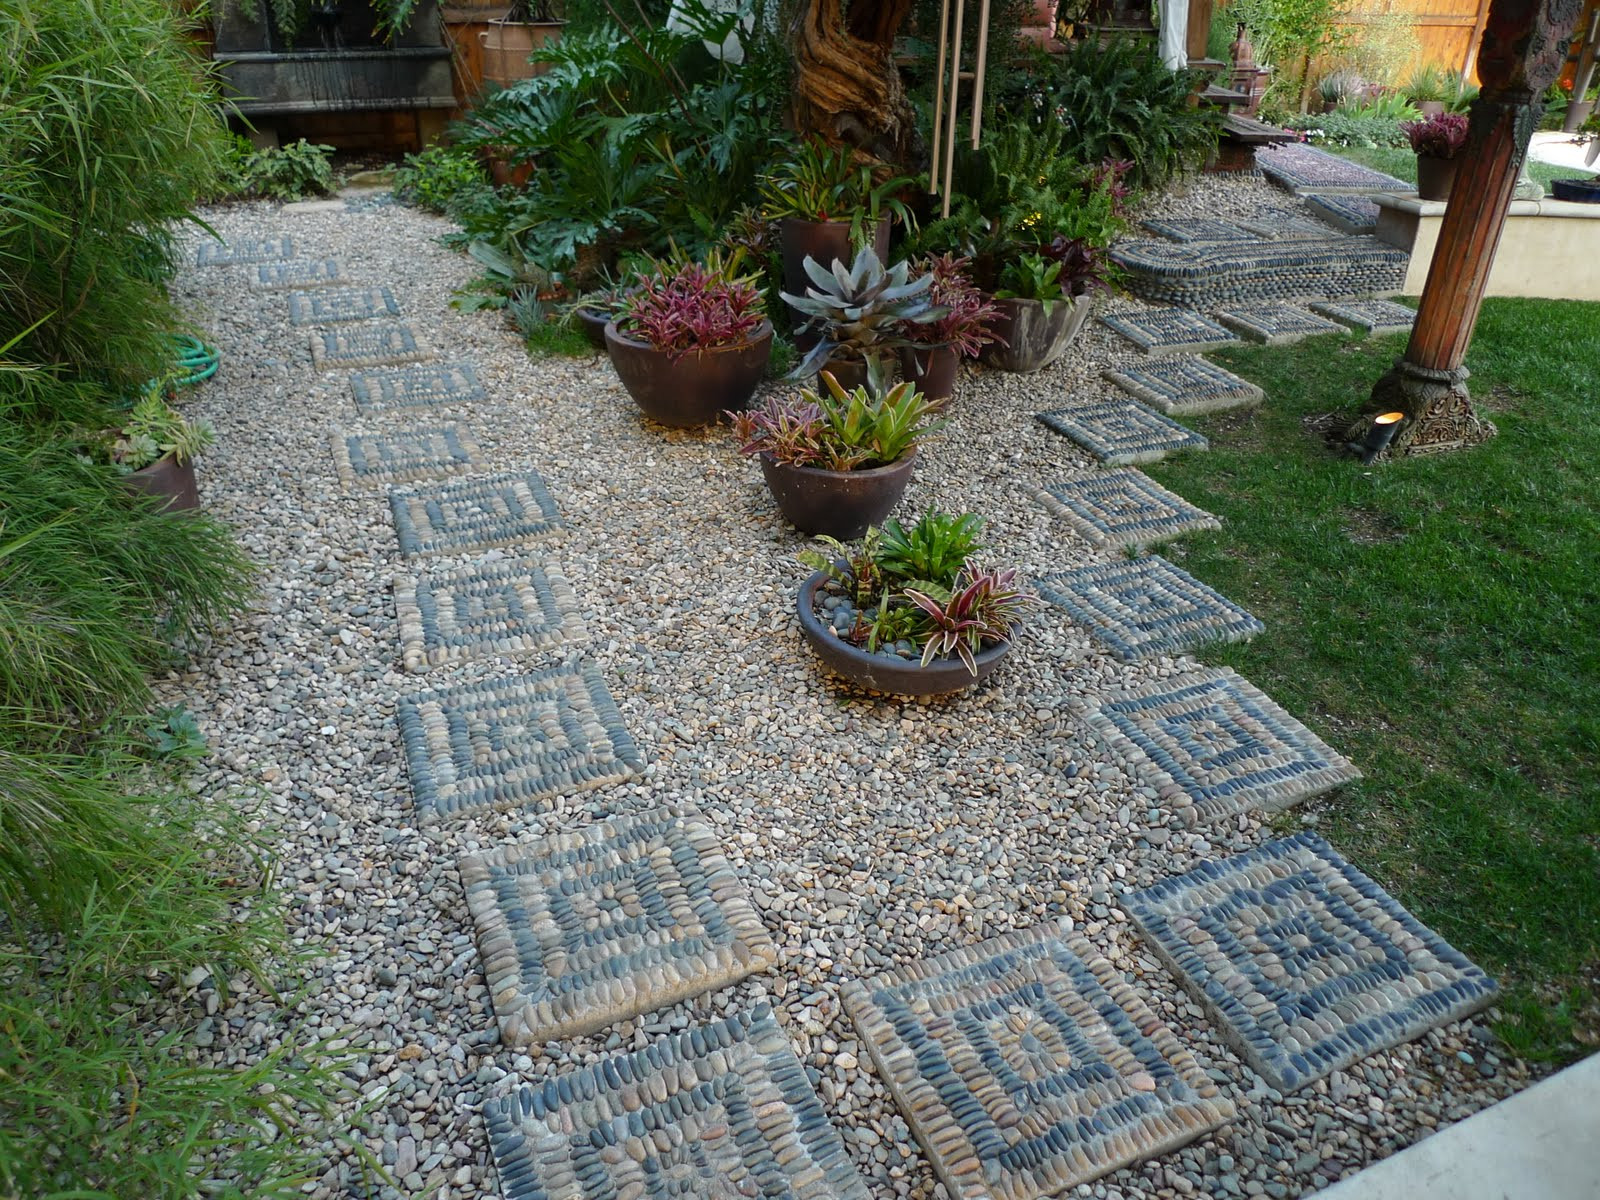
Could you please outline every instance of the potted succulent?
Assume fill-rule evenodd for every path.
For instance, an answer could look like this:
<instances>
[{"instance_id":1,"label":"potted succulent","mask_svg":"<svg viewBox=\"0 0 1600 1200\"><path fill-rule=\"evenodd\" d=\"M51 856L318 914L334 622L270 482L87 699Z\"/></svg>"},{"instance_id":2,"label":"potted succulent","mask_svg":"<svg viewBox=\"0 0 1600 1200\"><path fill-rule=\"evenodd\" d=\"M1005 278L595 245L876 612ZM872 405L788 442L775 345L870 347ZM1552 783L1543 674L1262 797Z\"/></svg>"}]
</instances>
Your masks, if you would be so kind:
<instances>
[{"instance_id":1,"label":"potted succulent","mask_svg":"<svg viewBox=\"0 0 1600 1200\"><path fill-rule=\"evenodd\" d=\"M663 265L637 273L622 303L622 312L604 328L609 357L628 392L646 415L663 424L688 427L711 423L724 411L743 408L767 368L774 332L764 315L762 295L751 278L736 276L736 261Z\"/></svg>"},{"instance_id":2,"label":"potted succulent","mask_svg":"<svg viewBox=\"0 0 1600 1200\"><path fill-rule=\"evenodd\" d=\"M961 358L976 357L983 347L998 340L991 328L1001 311L965 274L966 260L947 254L930 257L918 264L933 280L928 294L931 305L944 313L931 320L908 321L899 331L909 344L899 347L902 376L914 382L933 405L941 406L953 396Z\"/></svg>"},{"instance_id":3,"label":"potted succulent","mask_svg":"<svg viewBox=\"0 0 1600 1200\"><path fill-rule=\"evenodd\" d=\"M789 378L804 379L826 368L849 389L865 384L870 363L881 362L908 342L903 331L910 325L935 321L946 313L928 298L935 278L929 272L912 279L908 262L903 261L885 269L872 247L862 247L849 267L835 258L831 272L809 257L803 267L811 282L803 297L784 291L781 296L806 322L804 327L818 337Z\"/></svg>"},{"instance_id":4,"label":"potted succulent","mask_svg":"<svg viewBox=\"0 0 1600 1200\"><path fill-rule=\"evenodd\" d=\"M897 505L913 473L918 446L941 423L929 421L931 406L908 380L884 391L876 368L866 384L847 390L828 372L822 372L820 391L802 391L798 398L771 396L763 404L744 413L731 414L742 454L758 456L766 483L785 518L802 532L846 539L859 536L871 525L881 520Z\"/></svg>"},{"instance_id":5,"label":"potted succulent","mask_svg":"<svg viewBox=\"0 0 1600 1200\"><path fill-rule=\"evenodd\" d=\"M166 401L163 384L148 389L133 405L120 426L102 432L94 441L99 454L119 473L121 486L133 496L165 497L164 509L192 510L200 508L194 460L214 443L214 430L207 422L186 420Z\"/></svg>"},{"instance_id":6,"label":"potted succulent","mask_svg":"<svg viewBox=\"0 0 1600 1200\"><path fill-rule=\"evenodd\" d=\"M1049 245L1015 256L1001 270L995 300L999 315L993 320L994 341L982 350L982 359L1003 370L1032 374L1057 360L1081 331L1090 314L1096 295L1108 289L1109 268L1103 252L1083 239L1057 236Z\"/></svg>"},{"instance_id":7,"label":"potted succulent","mask_svg":"<svg viewBox=\"0 0 1600 1200\"><path fill-rule=\"evenodd\" d=\"M981 519L971 514L951 515L929 510L909 531L893 520L868 532L856 548L826 538L827 551L806 551L800 560L815 570L799 589L798 614L804 634L827 666L862 686L889 693L920 696L946 694L972 686L991 674L1006 655L1019 626L1038 600L1020 586L1016 568L986 569L976 562Z\"/></svg>"},{"instance_id":8,"label":"potted succulent","mask_svg":"<svg viewBox=\"0 0 1600 1200\"><path fill-rule=\"evenodd\" d=\"M1455 113L1442 113L1416 121L1402 122L1401 127L1417 157L1418 195L1422 200L1447 201L1458 166L1457 156L1466 143L1469 123L1467 115Z\"/></svg>"},{"instance_id":9,"label":"potted succulent","mask_svg":"<svg viewBox=\"0 0 1600 1200\"><path fill-rule=\"evenodd\" d=\"M566 21L557 18L551 0L514 0L504 18L487 22L488 28L479 34L482 50L482 78L484 82L504 86L541 75L549 70L549 63L530 63L529 58L535 50L559 40Z\"/></svg>"}]
</instances>

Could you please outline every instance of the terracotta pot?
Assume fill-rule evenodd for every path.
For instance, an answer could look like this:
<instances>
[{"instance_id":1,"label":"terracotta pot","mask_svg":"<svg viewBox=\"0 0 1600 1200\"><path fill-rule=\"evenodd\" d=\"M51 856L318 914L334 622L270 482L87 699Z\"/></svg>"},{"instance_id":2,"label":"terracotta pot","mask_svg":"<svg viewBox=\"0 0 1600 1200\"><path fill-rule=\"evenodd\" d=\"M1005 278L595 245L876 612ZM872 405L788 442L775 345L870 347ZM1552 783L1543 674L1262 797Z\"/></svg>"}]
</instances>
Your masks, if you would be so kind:
<instances>
[{"instance_id":1,"label":"terracotta pot","mask_svg":"<svg viewBox=\"0 0 1600 1200\"><path fill-rule=\"evenodd\" d=\"M606 328L612 319L610 314L591 308L581 306L575 310L575 319L580 331L588 342L598 350L604 351L607 347Z\"/></svg>"},{"instance_id":2,"label":"terracotta pot","mask_svg":"<svg viewBox=\"0 0 1600 1200\"><path fill-rule=\"evenodd\" d=\"M620 333L614 320L605 326L605 339L610 358L627 391L648 417L661 423L679 427L702 426L716 421L724 410L743 409L762 377L770 356L774 330L766 320L749 339L736 344L693 351L674 361L667 353L642 340Z\"/></svg>"},{"instance_id":3,"label":"terracotta pot","mask_svg":"<svg viewBox=\"0 0 1600 1200\"><path fill-rule=\"evenodd\" d=\"M1419 101L1416 106L1423 117L1442 115L1446 110L1446 104L1441 101Z\"/></svg>"},{"instance_id":4,"label":"terracotta pot","mask_svg":"<svg viewBox=\"0 0 1600 1200\"><path fill-rule=\"evenodd\" d=\"M942 695L967 689L983 681L998 667L1009 651L1011 643L1007 641L980 651L975 657L977 670L976 675L958 658L937 659L924 667L916 659L908 660L870 653L830 633L815 612L815 594L828 577L817 571L801 585L797 607L803 632L822 661L834 671L861 686L889 694L919 696Z\"/></svg>"},{"instance_id":5,"label":"terracotta pot","mask_svg":"<svg viewBox=\"0 0 1600 1200\"><path fill-rule=\"evenodd\" d=\"M953 345L944 343L933 345L916 345L901 348L899 354L902 377L912 382L930 403L942 406L952 398L955 392L961 357Z\"/></svg>"},{"instance_id":6,"label":"terracotta pot","mask_svg":"<svg viewBox=\"0 0 1600 1200\"><path fill-rule=\"evenodd\" d=\"M141 496L165 497L164 511L185 511L196 510L201 506L193 460L180 463L170 454L155 463L119 478L121 485L130 495Z\"/></svg>"},{"instance_id":7,"label":"terracotta pot","mask_svg":"<svg viewBox=\"0 0 1600 1200\"><path fill-rule=\"evenodd\" d=\"M1002 370L1020 373L1033 373L1056 361L1081 331L1093 307L1094 298L1091 293L1069 301L1054 302L1046 313L1042 301L1010 298L996 298L993 302L1001 313L992 324L992 330L1002 341L985 346L980 353L980 359Z\"/></svg>"},{"instance_id":8,"label":"terracotta pot","mask_svg":"<svg viewBox=\"0 0 1600 1200\"><path fill-rule=\"evenodd\" d=\"M784 292L803 296L810 281L803 268L804 259L810 256L826 267L830 267L834 260L853 261L854 249L850 243L850 221L813 221L796 218L785 218L779 222L780 247L783 265ZM886 215L880 221L873 238L873 246L880 260L886 262L889 250L891 228L890 219Z\"/></svg>"},{"instance_id":9,"label":"terracotta pot","mask_svg":"<svg viewBox=\"0 0 1600 1200\"><path fill-rule=\"evenodd\" d=\"M500 187L512 187L519 190L525 188L534 170L534 163L530 160L515 160L509 157L513 152L508 148L497 147L485 150L484 155L493 183Z\"/></svg>"},{"instance_id":10,"label":"terracotta pot","mask_svg":"<svg viewBox=\"0 0 1600 1200\"><path fill-rule=\"evenodd\" d=\"M534 50L560 39L565 21L533 22L492 21L480 35L482 47L482 78L485 83L504 86L546 73L550 67L547 63L532 64L527 60Z\"/></svg>"},{"instance_id":11,"label":"terracotta pot","mask_svg":"<svg viewBox=\"0 0 1600 1200\"><path fill-rule=\"evenodd\" d=\"M1592 115L1597 101L1582 99L1570 101L1564 117L1562 131L1569 133L1576 132L1588 119Z\"/></svg>"},{"instance_id":12,"label":"terracotta pot","mask_svg":"<svg viewBox=\"0 0 1600 1200\"><path fill-rule=\"evenodd\" d=\"M889 466L853 471L836 471L778 463L765 453L759 456L764 478L782 514L800 533L825 534L845 541L861 536L869 526L881 523L897 505L912 477L916 456L915 450Z\"/></svg>"},{"instance_id":13,"label":"terracotta pot","mask_svg":"<svg viewBox=\"0 0 1600 1200\"><path fill-rule=\"evenodd\" d=\"M1324 115L1335 112L1338 107L1338 101L1324 101L1321 110Z\"/></svg>"},{"instance_id":14,"label":"terracotta pot","mask_svg":"<svg viewBox=\"0 0 1600 1200\"><path fill-rule=\"evenodd\" d=\"M1452 158L1448 159L1422 154L1417 154L1418 194L1420 199L1430 201L1447 201L1458 169L1459 159Z\"/></svg>"},{"instance_id":15,"label":"terracotta pot","mask_svg":"<svg viewBox=\"0 0 1600 1200\"><path fill-rule=\"evenodd\" d=\"M822 370L831 373L838 384L847 391L866 386L868 379L868 368L865 359L829 358L823 364L815 381L815 387L823 387L820 376Z\"/></svg>"}]
</instances>

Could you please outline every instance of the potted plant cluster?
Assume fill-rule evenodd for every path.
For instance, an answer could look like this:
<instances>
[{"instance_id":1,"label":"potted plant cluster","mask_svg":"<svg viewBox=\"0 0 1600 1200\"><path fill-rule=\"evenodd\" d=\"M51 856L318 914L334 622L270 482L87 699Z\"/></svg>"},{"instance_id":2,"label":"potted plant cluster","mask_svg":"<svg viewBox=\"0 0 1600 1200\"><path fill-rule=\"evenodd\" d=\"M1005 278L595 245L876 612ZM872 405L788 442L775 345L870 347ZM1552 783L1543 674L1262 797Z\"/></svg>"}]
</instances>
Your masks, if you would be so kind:
<instances>
[{"instance_id":1,"label":"potted plant cluster","mask_svg":"<svg viewBox=\"0 0 1600 1200\"><path fill-rule=\"evenodd\" d=\"M899 330L907 343L899 348L902 377L914 382L933 405L942 406L953 397L961 359L976 357L983 348L1000 340L992 328L1000 316L1000 308L965 275L966 260L947 254L928 258L917 265L933 278L928 298L935 311L943 313L930 320L909 321Z\"/></svg>"},{"instance_id":2,"label":"potted plant cluster","mask_svg":"<svg viewBox=\"0 0 1600 1200\"><path fill-rule=\"evenodd\" d=\"M903 261L885 268L872 247L863 247L849 266L835 258L830 271L809 256L802 265L810 283L803 296L784 291L781 298L806 321L804 327L818 338L790 376L800 380L827 369L849 389L866 384L870 364L884 360L909 343L904 330L914 325L931 323L948 314L929 299L935 276L930 272L912 279L910 262Z\"/></svg>"},{"instance_id":3,"label":"potted plant cluster","mask_svg":"<svg viewBox=\"0 0 1600 1200\"><path fill-rule=\"evenodd\" d=\"M164 384L148 389L134 404L119 426L106 430L91 440L96 456L108 462L119 473L122 486L131 495L165 498L164 509L191 510L200 508L194 460L214 443L214 429L206 422L188 420L171 407L164 395Z\"/></svg>"},{"instance_id":4,"label":"potted plant cluster","mask_svg":"<svg viewBox=\"0 0 1600 1200\"><path fill-rule=\"evenodd\" d=\"M1418 195L1422 200L1447 201L1458 166L1458 154L1465 145L1468 134L1468 117L1462 114L1442 113L1416 121L1403 122L1401 127L1417 157Z\"/></svg>"},{"instance_id":5,"label":"potted plant cluster","mask_svg":"<svg viewBox=\"0 0 1600 1200\"><path fill-rule=\"evenodd\" d=\"M746 412L731 414L742 453L758 457L769 489L785 518L801 532L845 539L857 537L889 514L903 495L913 473L918 445L941 424L930 419L932 407L909 380L885 390L876 367L863 385L847 390L828 372L823 372L819 391L802 391L798 398L773 396Z\"/></svg>"},{"instance_id":6,"label":"potted plant cluster","mask_svg":"<svg viewBox=\"0 0 1600 1200\"><path fill-rule=\"evenodd\" d=\"M605 327L606 346L612 363L628 392L646 415L663 424L686 427L714 422L723 411L744 408L767 367L774 333L765 315L761 293L752 278L736 275L738 256L725 262L714 256L709 263L662 264L637 274L622 301L620 313Z\"/></svg>"},{"instance_id":7,"label":"potted plant cluster","mask_svg":"<svg viewBox=\"0 0 1600 1200\"><path fill-rule=\"evenodd\" d=\"M806 551L800 559L814 571L799 590L798 613L804 634L826 665L855 682L875 690L904 695L941 695L975 685L994 671L1008 651L1017 630L1038 599L1021 586L1017 568L992 569L979 565L981 519L971 514L951 515L929 510L908 530L893 520L870 530L856 547L826 538L827 551Z\"/></svg>"}]
</instances>

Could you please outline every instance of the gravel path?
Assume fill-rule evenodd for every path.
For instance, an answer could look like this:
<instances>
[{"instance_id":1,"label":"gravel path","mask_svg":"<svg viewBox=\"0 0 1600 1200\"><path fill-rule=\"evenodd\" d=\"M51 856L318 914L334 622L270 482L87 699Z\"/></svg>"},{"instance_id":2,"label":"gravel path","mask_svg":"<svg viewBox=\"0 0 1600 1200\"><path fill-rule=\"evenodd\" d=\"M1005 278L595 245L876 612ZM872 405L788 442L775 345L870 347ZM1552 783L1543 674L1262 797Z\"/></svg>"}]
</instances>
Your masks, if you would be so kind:
<instances>
[{"instance_id":1,"label":"gravel path","mask_svg":"<svg viewBox=\"0 0 1600 1200\"><path fill-rule=\"evenodd\" d=\"M1082 745L1074 709L1095 693L1193 667L1189 659L1120 664L1049 608L1039 615L991 687L927 706L853 692L824 673L802 643L792 607L803 540L778 520L756 469L732 450L725 430L689 434L644 427L605 360L530 360L497 315L447 307L471 266L434 242L448 224L399 206L227 207L204 214L226 236L292 235L300 257L337 257L354 284L388 284L408 321L441 358L473 362L490 398L459 410L357 415L344 372L313 372L304 329L289 326L287 294L248 289L246 268L189 267L174 292L224 352L222 371L190 407L217 424L218 444L201 465L204 500L266 567L260 606L166 686L195 711L214 749L204 788L260 796L281 845L295 941L319 954L293 1016L303 1032L355 1048L346 1128L325 1129L327 1170L307 1194L344 1197L356 1175L355 1109L367 1106L366 1144L396 1180L380 1194L464 1200L498 1194L478 1110L486 1096L767 998L875 1196L944 1196L839 1006L840 982L1063 914L1130 979L1240 1108L1239 1119L1186 1149L1075 1191L1099 1197L1295 1195L1324 1185L1526 1085L1529 1069L1498 1054L1484 1018L1449 1026L1285 1098L1240 1063L1130 928L1118 896L1211 858L1257 845L1271 833L1249 816L1199 831L1171 833L1153 810L1155 795ZM547 814L468 815L418 822L395 720L397 697L527 669L512 659L451 664L419 677L404 672L389 582L402 567L384 494L345 494L329 448L329 430L377 431L440 423L441 416L468 426L490 471L536 465L569 522L548 552L573 585L591 638L585 657L603 673L649 768L629 781L563 799ZM596 806L624 812L663 804L706 813L780 949L778 968L712 995L529 1056L499 1046L455 861L463 853L588 823ZM985 513L993 555L1036 575L1102 557L1027 494L1094 463L1033 419L1131 352L1095 322L1065 360L1037 377L968 373L947 434L927 447L903 512L930 504ZM201 1026L200 1051L237 1064L261 1057L284 1032L271 1003L247 986ZM1287 199L1258 181L1206 179L1161 206L1170 215L1254 211ZM470 559L439 557L424 568L446 570ZM1316 824L1314 808L1285 822Z\"/></svg>"}]
</instances>

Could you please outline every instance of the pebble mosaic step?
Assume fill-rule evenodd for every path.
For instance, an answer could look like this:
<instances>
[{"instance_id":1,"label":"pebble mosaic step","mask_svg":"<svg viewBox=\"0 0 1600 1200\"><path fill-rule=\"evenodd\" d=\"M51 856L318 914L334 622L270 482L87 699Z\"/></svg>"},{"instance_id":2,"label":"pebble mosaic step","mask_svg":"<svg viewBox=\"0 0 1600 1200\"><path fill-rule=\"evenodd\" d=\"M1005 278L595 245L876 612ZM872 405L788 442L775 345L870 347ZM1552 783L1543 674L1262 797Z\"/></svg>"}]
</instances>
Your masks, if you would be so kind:
<instances>
[{"instance_id":1,"label":"pebble mosaic step","mask_svg":"<svg viewBox=\"0 0 1600 1200\"><path fill-rule=\"evenodd\" d=\"M552 1040L580 1036L728 985L772 966L778 954L711 829L699 818L680 819L661 811L612 818L576 833L559 834L541 843L509 847L460 861L461 875L503 1044L536 1047Z\"/></svg>"},{"instance_id":2,"label":"pebble mosaic step","mask_svg":"<svg viewBox=\"0 0 1600 1200\"><path fill-rule=\"evenodd\" d=\"M312 325L335 324L401 315L400 307L387 286L358 288L339 287L291 293L289 297L289 316L292 325Z\"/></svg>"},{"instance_id":3,"label":"pebble mosaic step","mask_svg":"<svg viewBox=\"0 0 1600 1200\"><path fill-rule=\"evenodd\" d=\"M1341 157L1302 143L1290 143L1281 146L1257 149L1256 164L1270 182L1292 192L1325 194L1387 192L1407 193L1416 191L1414 185Z\"/></svg>"},{"instance_id":4,"label":"pebble mosaic step","mask_svg":"<svg viewBox=\"0 0 1600 1200\"><path fill-rule=\"evenodd\" d=\"M1265 239L1280 241L1317 239L1324 240L1336 236L1334 230L1303 212L1284 210L1268 210L1241 221L1241 225Z\"/></svg>"},{"instance_id":5,"label":"pebble mosaic step","mask_svg":"<svg viewBox=\"0 0 1600 1200\"><path fill-rule=\"evenodd\" d=\"M196 260L198 265L249 265L280 262L293 258L295 251L293 240L286 235L256 239L239 239L228 242L207 240L198 247Z\"/></svg>"},{"instance_id":6,"label":"pebble mosaic step","mask_svg":"<svg viewBox=\"0 0 1600 1200\"><path fill-rule=\"evenodd\" d=\"M348 434L336 430L332 435L332 444L337 472L345 489L352 492L378 484L465 473L478 464L481 450L468 430L458 424L378 434Z\"/></svg>"},{"instance_id":7,"label":"pebble mosaic step","mask_svg":"<svg viewBox=\"0 0 1600 1200\"><path fill-rule=\"evenodd\" d=\"M1146 230L1179 242L1246 241L1254 240L1256 235L1232 221L1206 217L1175 217L1141 221L1142 225Z\"/></svg>"},{"instance_id":8,"label":"pebble mosaic step","mask_svg":"<svg viewBox=\"0 0 1600 1200\"><path fill-rule=\"evenodd\" d=\"M1194 870L1127 897L1123 905L1141 932L1232 1044L1273 1088L1286 1092L1485 1007L1497 993L1496 983L1314 834L1303 833L1224 860L1206 862Z\"/></svg>"},{"instance_id":9,"label":"pebble mosaic step","mask_svg":"<svg viewBox=\"0 0 1600 1200\"><path fill-rule=\"evenodd\" d=\"M1372 233L1377 227L1379 206L1367 195L1308 194L1306 198L1307 207L1315 217L1349 233L1356 234Z\"/></svg>"},{"instance_id":10,"label":"pebble mosaic step","mask_svg":"<svg viewBox=\"0 0 1600 1200\"><path fill-rule=\"evenodd\" d=\"M1108 547L1139 548L1191 532L1222 528L1219 519L1191 504L1134 468L1118 468L1089 474L1041 489L1037 494L1044 505L1068 523L1082 537L1095 544Z\"/></svg>"},{"instance_id":11,"label":"pebble mosaic step","mask_svg":"<svg viewBox=\"0 0 1600 1200\"><path fill-rule=\"evenodd\" d=\"M353 372L350 377L351 390L357 408L362 414L393 409L410 409L486 400L486 392L471 364L462 363L423 365L390 370Z\"/></svg>"},{"instance_id":12,"label":"pebble mosaic step","mask_svg":"<svg viewBox=\"0 0 1600 1200\"><path fill-rule=\"evenodd\" d=\"M1290 344L1311 336L1332 333L1346 333L1345 327L1304 309L1281 302L1257 303L1223 308L1212 313L1219 322L1254 341L1268 345Z\"/></svg>"},{"instance_id":13,"label":"pebble mosaic step","mask_svg":"<svg viewBox=\"0 0 1600 1200\"><path fill-rule=\"evenodd\" d=\"M1052 922L908 965L869 982L847 981L840 996L886 1084L953 1200L1031 1200L1059 1194L1118 1168L1174 1150L1234 1118L1234 1106L1116 969L1063 922Z\"/></svg>"},{"instance_id":14,"label":"pebble mosaic step","mask_svg":"<svg viewBox=\"0 0 1600 1200\"><path fill-rule=\"evenodd\" d=\"M539 472L530 469L522 472L477 477L390 490L390 502L401 553L410 558L429 553L455 553L506 545L553 532L564 524Z\"/></svg>"},{"instance_id":15,"label":"pebble mosaic step","mask_svg":"<svg viewBox=\"0 0 1600 1200\"><path fill-rule=\"evenodd\" d=\"M1237 344L1238 339L1233 333L1191 310L1184 308L1167 308L1154 310L1132 310L1101 315L1101 322L1130 341L1149 356L1211 349L1225 345Z\"/></svg>"},{"instance_id":16,"label":"pebble mosaic step","mask_svg":"<svg viewBox=\"0 0 1600 1200\"><path fill-rule=\"evenodd\" d=\"M1252 812L1270 814L1361 778L1355 767L1248 681L1229 668L1209 668L1169 677L1128 692L1104 696L1088 715L1088 725L1105 751L1148 786L1155 788L1180 825L1190 826Z\"/></svg>"},{"instance_id":17,"label":"pebble mosaic step","mask_svg":"<svg viewBox=\"0 0 1600 1200\"><path fill-rule=\"evenodd\" d=\"M1402 290L1410 254L1370 237L1340 236L1328 231L1328 237L1246 243L1177 243L1151 240L1124 242L1113 248L1112 258L1122 268L1128 289L1145 300L1208 310L1227 304L1263 300L1360 297L1395 294Z\"/></svg>"},{"instance_id":18,"label":"pebble mosaic step","mask_svg":"<svg viewBox=\"0 0 1600 1200\"><path fill-rule=\"evenodd\" d=\"M1204 358L1190 355L1175 355L1106 372L1105 378L1139 400L1168 415L1187 416L1259 404L1265 396L1260 388Z\"/></svg>"},{"instance_id":19,"label":"pebble mosaic step","mask_svg":"<svg viewBox=\"0 0 1600 1200\"><path fill-rule=\"evenodd\" d=\"M1414 323L1416 312L1405 305L1389 300L1360 300L1314 303L1310 305L1313 310L1350 328L1369 334L1384 334L1409 331Z\"/></svg>"},{"instance_id":20,"label":"pebble mosaic step","mask_svg":"<svg viewBox=\"0 0 1600 1200\"><path fill-rule=\"evenodd\" d=\"M562 1074L485 1102L484 1117L493 1158L505 1200L871 1200L870 1194L816 1096L806 1072L766 1005L659 1040L641 1050L609 1056L596 1065Z\"/></svg>"},{"instance_id":21,"label":"pebble mosaic step","mask_svg":"<svg viewBox=\"0 0 1600 1200\"><path fill-rule=\"evenodd\" d=\"M1265 628L1251 613L1156 554L1130 559L1088 564L1034 580L1041 598L1061 609L1123 661L1136 661L1154 654L1180 654L1206 644L1247 640Z\"/></svg>"},{"instance_id":22,"label":"pebble mosaic step","mask_svg":"<svg viewBox=\"0 0 1600 1200\"><path fill-rule=\"evenodd\" d=\"M314 367L319 370L327 370L387 365L421 361L431 357L408 326L395 322L358 325L345 325L311 334L311 350Z\"/></svg>"},{"instance_id":23,"label":"pebble mosaic step","mask_svg":"<svg viewBox=\"0 0 1600 1200\"><path fill-rule=\"evenodd\" d=\"M537 807L538 801L621 781L645 766L598 671L592 664L571 664L535 673L443 690L398 700L397 715L418 808L429 815L448 815L479 808Z\"/></svg>"},{"instance_id":24,"label":"pebble mosaic step","mask_svg":"<svg viewBox=\"0 0 1600 1200\"><path fill-rule=\"evenodd\" d=\"M1206 438L1134 401L1120 398L1106 398L1036 414L1040 423L1069 438L1107 465L1123 465L1156 461L1173 452L1208 449Z\"/></svg>"},{"instance_id":25,"label":"pebble mosaic step","mask_svg":"<svg viewBox=\"0 0 1600 1200\"><path fill-rule=\"evenodd\" d=\"M332 259L265 263L256 267L251 283L253 290L268 291L318 287L343 284L347 282L340 262Z\"/></svg>"},{"instance_id":26,"label":"pebble mosaic step","mask_svg":"<svg viewBox=\"0 0 1600 1200\"><path fill-rule=\"evenodd\" d=\"M459 570L431 575L397 576L393 585L403 664L407 670L418 673L452 661L545 651L584 643L588 635L574 592L558 569L519 559L475 563Z\"/></svg>"}]
</instances>

